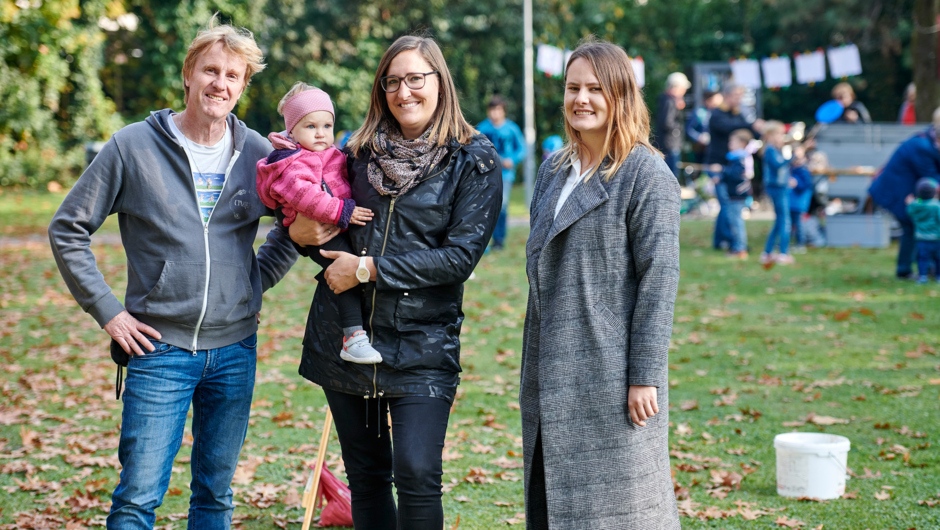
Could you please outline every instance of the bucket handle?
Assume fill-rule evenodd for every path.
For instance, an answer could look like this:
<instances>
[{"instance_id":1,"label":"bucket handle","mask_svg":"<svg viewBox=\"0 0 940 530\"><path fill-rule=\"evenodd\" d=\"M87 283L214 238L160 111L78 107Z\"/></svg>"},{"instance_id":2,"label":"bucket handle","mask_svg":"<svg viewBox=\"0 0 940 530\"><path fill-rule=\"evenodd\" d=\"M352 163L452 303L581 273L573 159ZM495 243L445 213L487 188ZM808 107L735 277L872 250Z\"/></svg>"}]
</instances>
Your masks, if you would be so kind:
<instances>
[{"instance_id":1,"label":"bucket handle","mask_svg":"<svg viewBox=\"0 0 940 530\"><path fill-rule=\"evenodd\" d=\"M831 452L830 452L822 456L824 456L830 459L835 462L845 475L846 479L851 478L846 467L842 465L838 458Z\"/></svg>"}]
</instances>

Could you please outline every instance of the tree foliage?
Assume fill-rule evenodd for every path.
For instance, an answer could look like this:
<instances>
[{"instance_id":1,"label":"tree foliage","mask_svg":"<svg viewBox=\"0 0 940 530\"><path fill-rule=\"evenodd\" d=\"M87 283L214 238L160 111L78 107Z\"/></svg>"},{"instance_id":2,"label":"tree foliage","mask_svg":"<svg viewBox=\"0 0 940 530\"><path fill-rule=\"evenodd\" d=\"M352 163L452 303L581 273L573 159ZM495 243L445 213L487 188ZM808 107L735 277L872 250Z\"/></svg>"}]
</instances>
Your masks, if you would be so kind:
<instances>
[{"instance_id":1,"label":"tree foliage","mask_svg":"<svg viewBox=\"0 0 940 530\"><path fill-rule=\"evenodd\" d=\"M376 66L384 50L396 37L421 31L437 38L459 90L464 113L473 124L485 118L485 101L496 92L510 100L509 117L521 122L523 94L522 41L522 0L478 0L473 2L386 0L307 0L184 0L176 3L145 0L0 0L0 90L5 104L0 109L0 184L39 185L53 179L65 182L80 172L82 142L105 138L123 123L143 119L153 110L167 107L183 110L181 68L189 42L216 11L224 21L251 29L265 54L268 68L255 77L236 109L237 115L262 134L284 127L275 105L294 82L301 80L324 88L337 102L337 129L355 129L365 116ZM534 0L534 41L572 49L589 33L624 46L629 54L643 56L647 69L646 99L652 103L670 71L690 72L693 62L798 52L849 42L859 45L865 74L850 80L876 120L894 121L904 87L911 79L912 0ZM816 107L828 99L834 81L764 93L765 116L785 120L810 119ZM536 75L537 138L562 132L562 79ZM135 25L116 25L112 22L125 13L135 15Z\"/></svg>"},{"instance_id":2,"label":"tree foliage","mask_svg":"<svg viewBox=\"0 0 940 530\"><path fill-rule=\"evenodd\" d=\"M102 66L102 48L104 37L95 22L99 16L120 14L121 2L105 0L88 0L81 3L77 0L16 1L2 0L0 4L0 102L0 185L40 186L51 180L68 180L83 161L82 142L103 139L120 127L120 120L110 100L104 95L98 73Z\"/></svg>"}]
</instances>

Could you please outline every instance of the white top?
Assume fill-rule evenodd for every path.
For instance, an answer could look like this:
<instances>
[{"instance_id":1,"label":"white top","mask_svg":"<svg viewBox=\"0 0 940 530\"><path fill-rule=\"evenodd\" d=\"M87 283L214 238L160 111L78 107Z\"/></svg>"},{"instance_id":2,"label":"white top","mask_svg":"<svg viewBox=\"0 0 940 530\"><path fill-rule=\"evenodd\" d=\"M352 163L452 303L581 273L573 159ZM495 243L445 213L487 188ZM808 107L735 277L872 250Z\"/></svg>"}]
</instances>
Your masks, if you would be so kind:
<instances>
[{"instance_id":1,"label":"white top","mask_svg":"<svg viewBox=\"0 0 940 530\"><path fill-rule=\"evenodd\" d=\"M575 188L584 180L584 174L588 172L581 173L581 163L579 158L573 162L568 176L562 189L555 208L554 217L556 219L566 201Z\"/></svg>"},{"instance_id":2,"label":"white top","mask_svg":"<svg viewBox=\"0 0 940 530\"><path fill-rule=\"evenodd\" d=\"M196 191L196 195L204 223L207 223L223 189L226 171L233 155L233 140L231 132L227 131L214 146L205 146L189 140L180 130L171 115L169 122L171 132L180 142L188 157Z\"/></svg>"}]
</instances>

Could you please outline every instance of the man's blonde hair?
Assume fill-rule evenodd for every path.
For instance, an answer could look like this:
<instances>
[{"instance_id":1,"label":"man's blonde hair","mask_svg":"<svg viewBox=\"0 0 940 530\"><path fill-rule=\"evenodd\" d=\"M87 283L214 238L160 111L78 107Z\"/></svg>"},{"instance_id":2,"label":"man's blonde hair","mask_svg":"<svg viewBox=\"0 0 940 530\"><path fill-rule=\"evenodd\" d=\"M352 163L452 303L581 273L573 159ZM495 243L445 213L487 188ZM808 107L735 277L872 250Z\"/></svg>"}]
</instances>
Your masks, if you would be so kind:
<instances>
[{"instance_id":1,"label":"man's blonde hair","mask_svg":"<svg viewBox=\"0 0 940 530\"><path fill-rule=\"evenodd\" d=\"M190 45L183 64L182 75L184 82L184 100L188 101L189 88L186 84L186 79L192 75L198 57L218 43L222 43L226 52L244 60L247 64L244 80L243 90L248 86L252 77L265 68L263 54L254 39L252 32L244 28L239 28L226 24L217 25L218 21L218 14L215 14L209 21L206 29L200 31Z\"/></svg>"}]
</instances>

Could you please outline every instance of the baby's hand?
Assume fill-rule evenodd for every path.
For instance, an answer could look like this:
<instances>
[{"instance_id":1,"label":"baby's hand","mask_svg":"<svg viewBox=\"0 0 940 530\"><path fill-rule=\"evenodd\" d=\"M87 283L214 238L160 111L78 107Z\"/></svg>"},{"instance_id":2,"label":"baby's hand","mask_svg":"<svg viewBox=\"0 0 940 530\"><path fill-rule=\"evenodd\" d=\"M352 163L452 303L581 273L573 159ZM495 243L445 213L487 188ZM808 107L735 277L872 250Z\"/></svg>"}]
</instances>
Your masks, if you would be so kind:
<instances>
[{"instance_id":1,"label":"baby's hand","mask_svg":"<svg viewBox=\"0 0 940 530\"><path fill-rule=\"evenodd\" d=\"M366 222L371 221L373 217L373 213L370 209L359 207L358 206L354 208L350 221L351 224L361 225L365 225Z\"/></svg>"}]
</instances>

